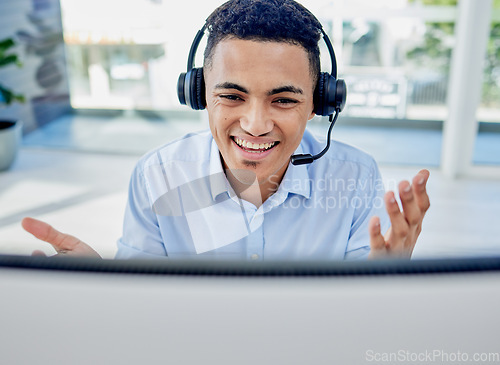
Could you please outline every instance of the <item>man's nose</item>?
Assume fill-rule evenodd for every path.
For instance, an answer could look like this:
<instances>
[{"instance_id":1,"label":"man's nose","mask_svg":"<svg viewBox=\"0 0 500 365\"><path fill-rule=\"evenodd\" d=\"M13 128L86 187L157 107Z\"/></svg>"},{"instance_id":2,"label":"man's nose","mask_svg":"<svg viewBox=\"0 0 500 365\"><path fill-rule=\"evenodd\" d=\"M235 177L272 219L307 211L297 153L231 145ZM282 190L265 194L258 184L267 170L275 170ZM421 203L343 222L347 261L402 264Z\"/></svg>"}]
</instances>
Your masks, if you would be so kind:
<instances>
[{"instance_id":1,"label":"man's nose","mask_svg":"<svg viewBox=\"0 0 500 365\"><path fill-rule=\"evenodd\" d=\"M274 123L270 115L270 111L268 110L267 106L257 102L249 103L240 120L240 124L243 129L250 134L254 136L260 136L270 132L274 128Z\"/></svg>"}]
</instances>

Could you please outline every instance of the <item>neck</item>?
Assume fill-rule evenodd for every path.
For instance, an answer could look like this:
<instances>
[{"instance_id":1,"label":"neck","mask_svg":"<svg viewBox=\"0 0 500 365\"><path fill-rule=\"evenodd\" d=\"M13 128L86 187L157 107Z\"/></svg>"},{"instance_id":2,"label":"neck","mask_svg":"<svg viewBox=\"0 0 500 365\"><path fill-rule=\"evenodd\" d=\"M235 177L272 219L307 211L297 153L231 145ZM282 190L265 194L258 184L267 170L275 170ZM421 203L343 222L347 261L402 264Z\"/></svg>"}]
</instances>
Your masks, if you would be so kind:
<instances>
[{"instance_id":1,"label":"neck","mask_svg":"<svg viewBox=\"0 0 500 365\"><path fill-rule=\"evenodd\" d=\"M276 192L279 187L283 175L280 177L274 175L261 181L259 181L254 173L249 170L236 170L226 169L226 175L229 182L234 191L240 198L253 204L257 207L260 207L270 196Z\"/></svg>"}]
</instances>

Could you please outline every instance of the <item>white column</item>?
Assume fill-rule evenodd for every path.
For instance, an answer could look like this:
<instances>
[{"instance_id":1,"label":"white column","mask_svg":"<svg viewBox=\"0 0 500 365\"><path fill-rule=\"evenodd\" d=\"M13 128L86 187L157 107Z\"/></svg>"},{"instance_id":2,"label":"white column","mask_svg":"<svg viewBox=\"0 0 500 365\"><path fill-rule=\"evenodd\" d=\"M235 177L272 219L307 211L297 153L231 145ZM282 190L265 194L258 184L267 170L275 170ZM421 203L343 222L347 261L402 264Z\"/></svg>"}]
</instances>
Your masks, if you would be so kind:
<instances>
[{"instance_id":1,"label":"white column","mask_svg":"<svg viewBox=\"0 0 500 365\"><path fill-rule=\"evenodd\" d=\"M441 168L446 177L455 178L466 173L472 162L473 153L477 130L476 112L480 101L483 79L483 68L491 21L492 5L492 0L459 0L458 18L455 26L456 46L453 51L448 92L448 118L445 122L443 133L443 142Z\"/></svg>"}]
</instances>

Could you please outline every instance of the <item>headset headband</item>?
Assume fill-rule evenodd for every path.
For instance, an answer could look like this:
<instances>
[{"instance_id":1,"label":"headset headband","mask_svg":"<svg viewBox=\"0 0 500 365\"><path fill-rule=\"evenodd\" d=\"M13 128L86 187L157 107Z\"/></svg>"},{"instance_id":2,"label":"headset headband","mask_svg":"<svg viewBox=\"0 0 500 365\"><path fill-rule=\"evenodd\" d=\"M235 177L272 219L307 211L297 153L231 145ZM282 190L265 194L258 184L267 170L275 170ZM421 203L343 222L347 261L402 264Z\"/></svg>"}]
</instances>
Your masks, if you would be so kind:
<instances>
[{"instance_id":1,"label":"headset headband","mask_svg":"<svg viewBox=\"0 0 500 365\"><path fill-rule=\"evenodd\" d=\"M201 29L197 33L194 39L189 52L187 64L187 71L194 69L194 64L196 52L207 27L206 22ZM331 64L332 66L331 75L335 78L337 78L337 66L336 59L333 47L329 38L325 31L321 28L320 30L322 34L330 55Z\"/></svg>"}]
</instances>

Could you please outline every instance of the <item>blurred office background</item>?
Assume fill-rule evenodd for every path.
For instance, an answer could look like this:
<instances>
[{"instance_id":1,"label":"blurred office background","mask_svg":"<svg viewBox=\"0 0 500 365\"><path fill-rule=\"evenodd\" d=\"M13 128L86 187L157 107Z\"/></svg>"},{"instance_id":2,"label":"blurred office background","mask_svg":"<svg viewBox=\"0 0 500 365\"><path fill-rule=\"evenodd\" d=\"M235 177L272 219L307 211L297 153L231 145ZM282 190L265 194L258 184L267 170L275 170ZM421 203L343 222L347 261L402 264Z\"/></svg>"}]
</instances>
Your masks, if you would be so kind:
<instances>
[{"instance_id":1,"label":"blurred office background","mask_svg":"<svg viewBox=\"0 0 500 365\"><path fill-rule=\"evenodd\" d=\"M0 119L21 119L24 123L23 145L17 160L9 171L0 173L0 253L28 253L41 245L21 231L19 221L25 215L37 216L98 246L105 257L113 257L115 240L119 237L128 180L133 165L144 152L188 132L207 128L206 113L188 110L177 101L176 86L178 75L186 69L187 55L194 36L206 18L222 1L206 0L180 2L167 0L3 0L0 4L0 39L12 37L24 66L0 69L0 81L26 97L26 102L0 107ZM431 168L432 176L429 186L433 203L416 256L500 254L498 215L500 202L500 0L303 0L303 4L319 18L334 44L340 77L348 84L347 104L333 133L334 138L354 145L372 154L379 163L388 187L394 189L400 179L409 179L421 168ZM329 125L325 118L316 117L308 125L322 137ZM331 70L326 47L322 44L323 71ZM200 50L197 65L203 64Z\"/></svg>"}]
</instances>

